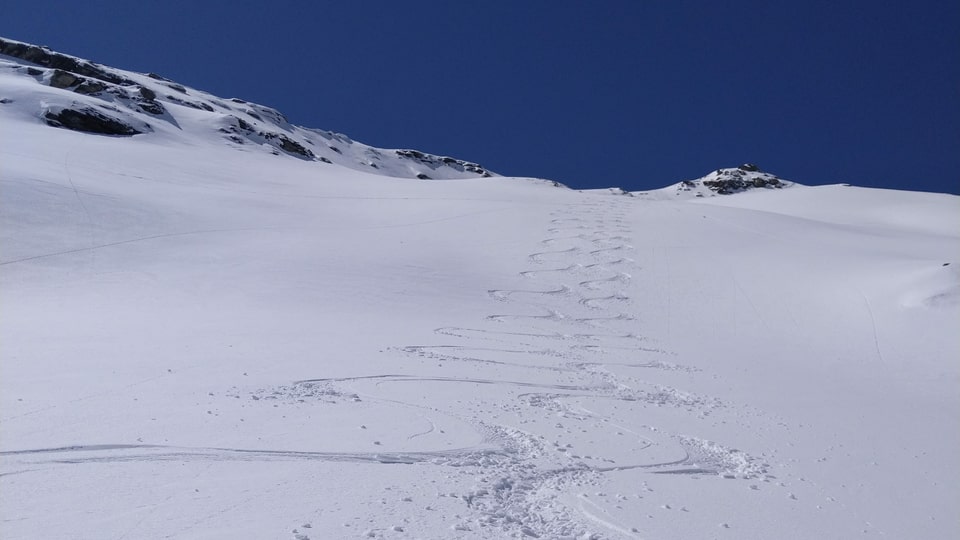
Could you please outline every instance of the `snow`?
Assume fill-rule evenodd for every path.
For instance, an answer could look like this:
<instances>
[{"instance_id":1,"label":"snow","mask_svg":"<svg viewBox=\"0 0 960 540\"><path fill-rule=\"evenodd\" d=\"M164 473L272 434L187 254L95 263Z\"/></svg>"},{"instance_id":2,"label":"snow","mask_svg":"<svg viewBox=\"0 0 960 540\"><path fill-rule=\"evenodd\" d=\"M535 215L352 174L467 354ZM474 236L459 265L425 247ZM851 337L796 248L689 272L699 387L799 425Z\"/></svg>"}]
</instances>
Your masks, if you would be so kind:
<instances>
[{"instance_id":1,"label":"snow","mask_svg":"<svg viewBox=\"0 0 960 540\"><path fill-rule=\"evenodd\" d=\"M131 137L100 136L49 127L37 117L42 103L97 100L48 87L23 73L21 60L0 57L0 172L0 535L4 538L737 538L956 538L960 503L960 364L959 199L955 196L833 186L763 189L716 197L630 196L619 190L574 191L532 178L469 178L452 169L446 181L415 180L416 166L382 152L384 167L374 170L351 161L366 152L335 154L329 164L226 142L206 111L163 102L174 122L151 120L154 131ZM156 86L157 80L123 71L129 79ZM218 107L227 100L186 90Z\"/></svg>"}]
</instances>

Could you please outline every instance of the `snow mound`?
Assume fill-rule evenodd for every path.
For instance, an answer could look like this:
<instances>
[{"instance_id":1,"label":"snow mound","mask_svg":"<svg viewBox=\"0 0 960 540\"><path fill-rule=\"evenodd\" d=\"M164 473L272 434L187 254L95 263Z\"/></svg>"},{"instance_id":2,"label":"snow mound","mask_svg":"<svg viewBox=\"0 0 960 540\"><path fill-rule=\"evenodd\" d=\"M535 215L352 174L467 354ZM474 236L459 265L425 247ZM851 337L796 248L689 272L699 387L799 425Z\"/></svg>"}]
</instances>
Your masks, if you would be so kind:
<instances>
[{"instance_id":1,"label":"snow mound","mask_svg":"<svg viewBox=\"0 0 960 540\"><path fill-rule=\"evenodd\" d=\"M920 272L916 272L908 276L909 282L905 292L902 296L902 304L906 307L918 307L940 309L947 309L960 304L960 271L957 266L946 262L938 266L924 269Z\"/></svg>"}]
</instances>

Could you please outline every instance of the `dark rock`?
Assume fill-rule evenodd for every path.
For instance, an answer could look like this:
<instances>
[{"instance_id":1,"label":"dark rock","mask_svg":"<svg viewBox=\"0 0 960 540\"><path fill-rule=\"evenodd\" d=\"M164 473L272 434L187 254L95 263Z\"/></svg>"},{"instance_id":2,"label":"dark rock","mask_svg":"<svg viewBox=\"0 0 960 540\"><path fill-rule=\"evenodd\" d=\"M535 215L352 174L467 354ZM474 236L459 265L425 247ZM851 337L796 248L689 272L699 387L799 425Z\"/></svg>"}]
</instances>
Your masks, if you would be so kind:
<instances>
[{"instance_id":1,"label":"dark rock","mask_svg":"<svg viewBox=\"0 0 960 540\"><path fill-rule=\"evenodd\" d=\"M281 113L275 109L268 107L251 103L252 110L248 109L243 111L260 121L264 121L264 117L268 121L282 127L289 123L286 117Z\"/></svg>"},{"instance_id":2,"label":"dark rock","mask_svg":"<svg viewBox=\"0 0 960 540\"><path fill-rule=\"evenodd\" d=\"M81 79L74 74L58 69L56 69L51 77L49 85L54 88L61 88L61 89L70 87L78 83Z\"/></svg>"},{"instance_id":3,"label":"dark rock","mask_svg":"<svg viewBox=\"0 0 960 540\"><path fill-rule=\"evenodd\" d=\"M279 148L285 152L303 157L309 159L314 159L315 155L308 149L299 143L281 134L273 133L260 133L263 137L269 141L278 141Z\"/></svg>"},{"instance_id":4,"label":"dark rock","mask_svg":"<svg viewBox=\"0 0 960 540\"><path fill-rule=\"evenodd\" d=\"M738 169L749 172L760 172L760 168L757 165L753 164L747 163L739 166Z\"/></svg>"},{"instance_id":5,"label":"dark rock","mask_svg":"<svg viewBox=\"0 0 960 540\"><path fill-rule=\"evenodd\" d=\"M717 174L715 179L711 180L704 180L703 185L719 194L726 195L752 188L780 188L784 186L777 177L767 174L749 179L745 178L745 172L742 168L731 170L720 170ZM686 186L688 182L682 184Z\"/></svg>"},{"instance_id":6,"label":"dark rock","mask_svg":"<svg viewBox=\"0 0 960 540\"><path fill-rule=\"evenodd\" d=\"M154 91L148 88L144 87L140 87L139 90L140 95L145 99L151 101L156 99L157 95Z\"/></svg>"},{"instance_id":7,"label":"dark rock","mask_svg":"<svg viewBox=\"0 0 960 540\"><path fill-rule=\"evenodd\" d=\"M254 130L253 126L239 117L233 117L236 121L238 127L242 130L250 132Z\"/></svg>"},{"instance_id":8,"label":"dark rock","mask_svg":"<svg viewBox=\"0 0 960 540\"><path fill-rule=\"evenodd\" d=\"M171 95L167 95L166 99L173 103L195 109L200 110L200 104L184 100Z\"/></svg>"},{"instance_id":9,"label":"dark rock","mask_svg":"<svg viewBox=\"0 0 960 540\"><path fill-rule=\"evenodd\" d=\"M418 179L425 180L432 179L427 175L422 173L418 173L416 177Z\"/></svg>"},{"instance_id":10,"label":"dark rock","mask_svg":"<svg viewBox=\"0 0 960 540\"><path fill-rule=\"evenodd\" d=\"M78 75L93 78L114 84L132 85L134 82L107 70L93 63L81 60L77 58L54 52L46 48L17 42L8 41L0 38L0 54L15 57L42 66L66 71Z\"/></svg>"},{"instance_id":11,"label":"dark rock","mask_svg":"<svg viewBox=\"0 0 960 540\"><path fill-rule=\"evenodd\" d=\"M472 173L482 177L488 177L492 176L490 173L477 164L445 156L437 156L413 150L396 150L395 153L398 157L415 160L432 168L435 169L441 166L448 166L454 169Z\"/></svg>"},{"instance_id":12,"label":"dark rock","mask_svg":"<svg viewBox=\"0 0 960 540\"><path fill-rule=\"evenodd\" d=\"M166 99L174 103L195 109L200 110L202 109L210 112L214 112L214 108L208 104L203 102L193 102L181 99L175 96L167 95Z\"/></svg>"},{"instance_id":13,"label":"dark rock","mask_svg":"<svg viewBox=\"0 0 960 540\"><path fill-rule=\"evenodd\" d=\"M107 85L102 82L94 80L85 80L73 91L77 93L86 95L95 94L101 92L107 88Z\"/></svg>"},{"instance_id":14,"label":"dark rock","mask_svg":"<svg viewBox=\"0 0 960 540\"><path fill-rule=\"evenodd\" d=\"M309 158L313 158L314 154L308 149L299 143L281 135L280 138L280 148L287 152L300 155Z\"/></svg>"},{"instance_id":15,"label":"dark rock","mask_svg":"<svg viewBox=\"0 0 960 540\"><path fill-rule=\"evenodd\" d=\"M325 157L320 157L319 160L325 163L332 164L332 161L329 159Z\"/></svg>"},{"instance_id":16,"label":"dark rock","mask_svg":"<svg viewBox=\"0 0 960 540\"><path fill-rule=\"evenodd\" d=\"M462 165L464 170L477 174L484 174L487 172L483 168L475 164L470 163L466 163Z\"/></svg>"},{"instance_id":17,"label":"dark rock","mask_svg":"<svg viewBox=\"0 0 960 540\"><path fill-rule=\"evenodd\" d=\"M425 154L415 150L398 150L394 152L400 157L413 158L411 159L423 160L426 158Z\"/></svg>"},{"instance_id":18,"label":"dark rock","mask_svg":"<svg viewBox=\"0 0 960 540\"><path fill-rule=\"evenodd\" d=\"M91 108L84 108L79 110L69 109L64 109L58 113L48 112L44 115L47 124L56 127L61 127L72 130L90 133L109 135L122 135L127 136L143 133L133 127L119 120L101 113Z\"/></svg>"},{"instance_id":19,"label":"dark rock","mask_svg":"<svg viewBox=\"0 0 960 540\"><path fill-rule=\"evenodd\" d=\"M37 76L43 74L43 70L38 69L30 67L28 67L26 71L27 71L27 74L33 76Z\"/></svg>"},{"instance_id":20,"label":"dark rock","mask_svg":"<svg viewBox=\"0 0 960 540\"><path fill-rule=\"evenodd\" d=\"M166 111L162 104L158 102L151 100L144 100L137 103L137 108L142 111L146 113L159 116L159 115L163 115Z\"/></svg>"},{"instance_id":21,"label":"dark rock","mask_svg":"<svg viewBox=\"0 0 960 540\"><path fill-rule=\"evenodd\" d=\"M187 94L187 91L185 87L179 84L174 83L170 83L166 85L172 89L181 93L186 94Z\"/></svg>"}]
</instances>

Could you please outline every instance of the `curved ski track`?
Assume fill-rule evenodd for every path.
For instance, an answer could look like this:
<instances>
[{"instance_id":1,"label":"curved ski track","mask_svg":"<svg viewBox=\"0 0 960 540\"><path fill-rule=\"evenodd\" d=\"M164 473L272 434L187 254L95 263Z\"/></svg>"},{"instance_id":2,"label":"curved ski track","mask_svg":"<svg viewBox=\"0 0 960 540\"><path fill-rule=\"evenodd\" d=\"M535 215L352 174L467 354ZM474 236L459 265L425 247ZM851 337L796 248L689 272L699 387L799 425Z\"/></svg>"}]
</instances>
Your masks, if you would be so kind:
<instances>
[{"instance_id":1,"label":"curved ski track","mask_svg":"<svg viewBox=\"0 0 960 540\"><path fill-rule=\"evenodd\" d=\"M618 403L639 412L648 407L671 407L699 419L727 406L716 399L691 393L657 381L657 372L695 373L700 370L666 361L672 353L644 337L641 313L628 287L634 279L643 279L643 268L630 256L633 249L625 219L631 203L611 197L609 201L568 206L555 211L537 250L530 253L516 276L530 285L515 289L491 289L487 293L500 309L477 319L475 327L437 327L434 332L444 343L399 345L386 352L402 359L476 367L477 377L447 377L403 371L366 377L309 379L251 393L236 389L234 397L270 401L273 406L307 402L319 407L335 402L380 401L417 415L430 426L406 438L425 438L438 430L439 418L454 418L473 427L482 443L454 450L358 452L288 451L241 448L114 444L82 445L3 452L5 458L16 458L24 469L37 464L148 461L247 461L296 460L451 468L475 478L475 488L459 494L463 510L445 532L431 531L439 537L641 538L637 529L597 517L604 512L582 492L600 484L605 475L627 470L683 476L704 475L767 480L769 466L760 459L701 438L643 424L628 425L610 415L605 404ZM457 410L439 398L431 403L429 391L437 385L457 385L457 394L471 405ZM425 400L414 403L395 398L400 385L424 385ZM512 378L483 377L484 369L495 374L510 373ZM308 539L309 529L296 533L297 540ZM637 376L618 375L626 369Z\"/></svg>"}]
</instances>

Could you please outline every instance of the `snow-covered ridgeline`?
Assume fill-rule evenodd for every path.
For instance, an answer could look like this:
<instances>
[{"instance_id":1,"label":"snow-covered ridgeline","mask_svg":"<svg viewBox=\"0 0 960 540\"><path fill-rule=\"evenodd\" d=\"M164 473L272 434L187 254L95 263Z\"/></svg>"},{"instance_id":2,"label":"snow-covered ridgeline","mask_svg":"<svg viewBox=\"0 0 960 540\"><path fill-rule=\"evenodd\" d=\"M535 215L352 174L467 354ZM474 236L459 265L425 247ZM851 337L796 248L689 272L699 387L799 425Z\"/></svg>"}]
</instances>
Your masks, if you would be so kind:
<instances>
[{"instance_id":1,"label":"snow-covered ridgeline","mask_svg":"<svg viewBox=\"0 0 960 540\"><path fill-rule=\"evenodd\" d=\"M2 106L16 109L26 118L53 126L89 133L122 136L150 134L195 144L228 145L238 150L265 152L317 162L318 166L334 164L379 175L426 179L489 177L495 175L474 162L412 150L391 150L372 147L335 132L293 126L283 114L275 109L236 98L225 99L175 82L153 73L143 74L104 66L42 47L0 37L0 76L13 79L3 85Z\"/></svg>"}]
</instances>

